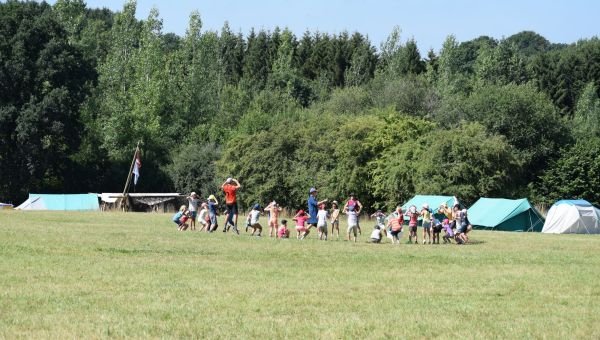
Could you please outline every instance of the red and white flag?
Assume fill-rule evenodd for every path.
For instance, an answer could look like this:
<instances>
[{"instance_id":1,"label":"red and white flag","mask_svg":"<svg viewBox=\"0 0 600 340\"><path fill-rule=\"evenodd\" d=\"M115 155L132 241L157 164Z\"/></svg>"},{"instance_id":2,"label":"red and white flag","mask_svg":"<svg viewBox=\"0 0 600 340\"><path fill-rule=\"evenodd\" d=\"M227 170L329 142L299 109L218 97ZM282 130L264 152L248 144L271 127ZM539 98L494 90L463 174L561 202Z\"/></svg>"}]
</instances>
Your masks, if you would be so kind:
<instances>
[{"instance_id":1,"label":"red and white flag","mask_svg":"<svg viewBox=\"0 0 600 340\"><path fill-rule=\"evenodd\" d=\"M132 173L134 174L134 185L137 185L138 179L140 175L141 162L139 150L136 150L136 153L134 165Z\"/></svg>"}]
</instances>

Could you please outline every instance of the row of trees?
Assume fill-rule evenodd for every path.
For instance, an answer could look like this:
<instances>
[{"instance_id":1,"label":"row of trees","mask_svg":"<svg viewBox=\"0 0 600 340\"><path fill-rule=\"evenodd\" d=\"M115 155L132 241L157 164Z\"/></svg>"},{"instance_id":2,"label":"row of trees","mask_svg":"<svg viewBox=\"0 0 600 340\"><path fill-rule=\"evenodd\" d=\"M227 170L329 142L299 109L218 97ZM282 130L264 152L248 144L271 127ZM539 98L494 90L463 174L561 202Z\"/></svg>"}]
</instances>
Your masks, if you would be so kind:
<instances>
[{"instance_id":1,"label":"row of trees","mask_svg":"<svg viewBox=\"0 0 600 340\"><path fill-rule=\"evenodd\" d=\"M136 142L142 140L144 165L142 178L135 191L217 192L220 179L234 175L243 183L242 204L276 199L291 207L301 206L308 187L317 186L325 197L340 198L353 190L369 207L381 207L406 200L415 193L452 194L470 203L480 196L528 197L547 204L558 198L583 197L599 205L600 163L596 156L600 150L600 40L594 38L567 45L552 44L534 32L522 32L500 41L486 36L460 43L449 35L439 52L429 51L423 59L414 40L403 41L398 27L378 49L361 33L306 32L299 38L287 29L250 31L247 35L233 32L226 22L220 32L203 30L200 15L192 12L185 36L163 33L159 12L153 9L146 20L135 19L136 1L125 2L122 12L87 8L83 0L59 0L54 4L12 1L0 4L0 127L0 200L19 201L29 192L121 191Z\"/></svg>"}]
</instances>

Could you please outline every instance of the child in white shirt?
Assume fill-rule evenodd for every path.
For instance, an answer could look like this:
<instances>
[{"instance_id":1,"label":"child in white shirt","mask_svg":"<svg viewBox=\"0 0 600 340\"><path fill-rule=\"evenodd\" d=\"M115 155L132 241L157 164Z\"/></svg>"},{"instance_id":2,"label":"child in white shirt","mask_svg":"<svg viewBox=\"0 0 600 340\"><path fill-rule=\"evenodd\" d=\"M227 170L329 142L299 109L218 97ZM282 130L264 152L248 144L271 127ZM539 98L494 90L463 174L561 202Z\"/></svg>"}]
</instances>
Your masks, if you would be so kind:
<instances>
[{"instance_id":1,"label":"child in white shirt","mask_svg":"<svg viewBox=\"0 0 600 340\"><path fill-rule=\"evenodd\" d=\"M351 207L347 207L344 211L344 212L348 217L348 219L347 240L350 241L350 235L353 234L353 238L354 242L357 242L358 220L358 213L354 208L353 206Z\"/></svg>"},{"instance_id":2,"label":"child in white shirt","mask_svg":"<svg viewBox=\"0 0 600 340\"><path fill-rule=\"evenodd\" d=\"M325 209L325 204L322 204L319 206L319 210L317 214L317 228L320 241L321 240L327 240L328 233L327 230L327 219L329 216L328 212Z\"/></svg>"}]
</instances>

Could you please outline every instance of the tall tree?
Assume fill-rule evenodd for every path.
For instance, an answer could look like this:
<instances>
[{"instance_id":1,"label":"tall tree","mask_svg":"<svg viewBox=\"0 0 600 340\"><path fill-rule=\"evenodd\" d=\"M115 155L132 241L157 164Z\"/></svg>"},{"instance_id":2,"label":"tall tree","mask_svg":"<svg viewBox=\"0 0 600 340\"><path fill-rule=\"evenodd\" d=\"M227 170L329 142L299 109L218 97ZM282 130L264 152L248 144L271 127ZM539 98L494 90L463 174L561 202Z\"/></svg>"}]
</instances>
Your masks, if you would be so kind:
<instances>
[{"instance_id":1,"label":"tall tree","mask_svg":"<svg viewBox=\"0 0 600 340\"><path fill-rule=\"evenodd\" d=\"M79 110L81 104L88 94L89 88L84 85L96 76L90 64L84 61L81 50L69 44L69 36L47 3L23 2L12 1L0 5L0 63L0 173L6 174L0 184L0 197L9 200L23 199L29 191L61 191L69 187L69 182L77 183L77 178L67 178L72 163L70 156L78 150L81 140L82 125Z\"/></svg>"},{"instance_id":2,"label":"tall tree","mask_svg":"<svg viewBox=\"0 0 600 340\"><path fill-rule=\"evenodd\" d=\"M247 89L258 92L264 89L269 75L270 66L269 63L268 36L266 31L262 30L257 34L252 30L247 40L247 47L244 60L243 75L244 79L244 83Z\"/></svg>"},{"instance_id":3,"label":"tall tree","mask_svg":"<svg viewBox=\"0 0 600 340\"><path fill-rule=\"evenodd\" d=\"M243 69L243 63L245 44L241 36L238 36L233 33L230 28L228 22L225 22L224 26L222 27L219 39L220 47L220 58L223 70L224 82L230 85L236 85L241 78Z\"/></svg>"},{"instance_id":4,"label":"tall tree","mask_svg":"<svg viewBox=\"0 0 600 340\"><path fill-rule=\"evenodd\" d=\"M590 82L583 90L577 103L575 113L573 119L573 130L575 138L579 140L582 140L594 137L600 137L600 99L598 95L598 89L593 82Z\"/></svg>"}]
</instances>

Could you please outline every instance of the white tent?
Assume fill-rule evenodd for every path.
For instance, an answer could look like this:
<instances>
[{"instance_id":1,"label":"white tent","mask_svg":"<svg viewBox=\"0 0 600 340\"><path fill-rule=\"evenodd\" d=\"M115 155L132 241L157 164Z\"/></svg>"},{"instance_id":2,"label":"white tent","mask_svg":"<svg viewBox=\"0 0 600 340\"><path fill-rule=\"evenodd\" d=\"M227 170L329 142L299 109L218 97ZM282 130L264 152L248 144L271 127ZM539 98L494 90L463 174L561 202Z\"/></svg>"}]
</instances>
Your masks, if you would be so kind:
<instances>
[{"instance_id":1,"label":"white tent","mask_svg":"<svg viewBox=\"0 0 600 340\"><path fill-rule=\"evenodd\" d=\"M20 205L13 209L20 210L47 210L47 207L42 197L30 197Z\"/></svg>"},{"instance_id":2,"label":"white tent","mask_svg":"<svg viewBox=\"0 0 600 340\"><path fill-rule=\"evenodd\" d=\"M545 223L542 230L543 233L567 233L590 234L600 234L600 209L596 208L588 202L584 200L562 200L555 203L548 212Z\"/></svg>"}]
</instances>

